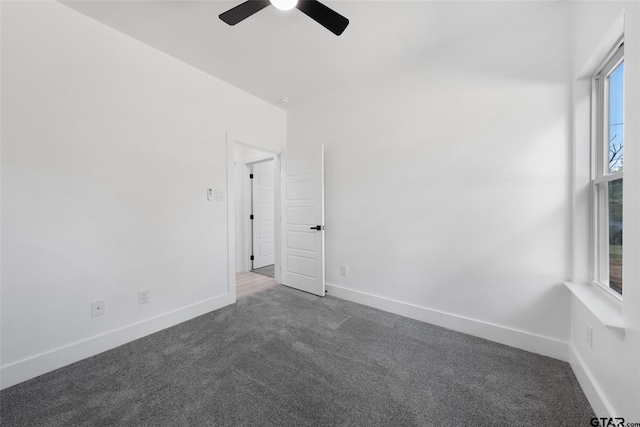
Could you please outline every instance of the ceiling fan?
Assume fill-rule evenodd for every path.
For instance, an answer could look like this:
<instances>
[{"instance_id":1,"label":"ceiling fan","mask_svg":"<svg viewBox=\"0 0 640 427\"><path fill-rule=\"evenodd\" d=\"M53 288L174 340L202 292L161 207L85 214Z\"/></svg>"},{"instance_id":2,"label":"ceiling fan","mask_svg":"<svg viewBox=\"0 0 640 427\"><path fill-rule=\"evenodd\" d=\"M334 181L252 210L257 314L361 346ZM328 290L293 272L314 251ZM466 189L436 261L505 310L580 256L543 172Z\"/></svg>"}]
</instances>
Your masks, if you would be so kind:
<instances>
[{"instance_id":1,"label":"ceiling fan","mask_svg":"<svg viewBox=\"0 0 640 427\"><path fill-rule=\"evenodd\" d=\"M221 20L230 25L234 25L272 4L277 8L283 10L289 10L295 7L336 35L341 35L349 23L348 19L316 0L248 0L233 8L219 15Z\"/></svg>"}]
</instances>

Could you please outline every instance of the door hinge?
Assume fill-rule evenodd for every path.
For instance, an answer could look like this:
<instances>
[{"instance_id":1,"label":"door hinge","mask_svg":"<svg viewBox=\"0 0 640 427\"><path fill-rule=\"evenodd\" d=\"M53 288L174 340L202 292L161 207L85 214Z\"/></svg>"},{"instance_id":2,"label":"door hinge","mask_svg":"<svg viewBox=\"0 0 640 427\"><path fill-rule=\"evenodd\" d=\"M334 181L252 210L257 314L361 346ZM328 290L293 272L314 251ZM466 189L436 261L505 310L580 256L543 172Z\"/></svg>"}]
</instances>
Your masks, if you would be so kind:
<instances>
[{"instance_id":1,"label":"door hinge","mask_svg":"<svg viewBox=\"0 0 640 427\"><path fill-rule=\"evenodd\" d=\"M250 179L253 179L254 178L254 174L252 172L250 175Z\"/></svg>"},{"instance_id":2,"label":"door hinge","mask_svg":"<svg viewBox=\"0 0 640 427\"><path fill-rule=\"evenodd\" d=\"M251 261L255 260L254 259L254 255L251 255L250 258Z\"/></svg>"},{"instance_id":3,"label":"door hinge","mask_svg":"<svg viewBox=\"0 0 640 427\"><path fill-rule=\"evenodd\" d=\"M254 220L254 216L252 213L250 216L250 220Z\"/></svg>"}]
</instances>

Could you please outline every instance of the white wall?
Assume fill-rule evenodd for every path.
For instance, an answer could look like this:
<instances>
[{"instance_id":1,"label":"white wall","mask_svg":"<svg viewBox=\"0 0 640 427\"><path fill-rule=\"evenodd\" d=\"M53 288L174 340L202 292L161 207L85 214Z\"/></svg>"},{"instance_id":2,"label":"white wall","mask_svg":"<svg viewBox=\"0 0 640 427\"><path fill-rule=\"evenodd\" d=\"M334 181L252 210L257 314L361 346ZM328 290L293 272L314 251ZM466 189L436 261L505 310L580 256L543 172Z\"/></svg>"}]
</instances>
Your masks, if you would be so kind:
<instances>
[{"instance_id":1,"label":"white wall","mask_svg":"<svg viewBox=\"0 0 640 427\"><path fill-rule=\"evenodd\" d=\"M405 64L394 73L366 81L288 112L288 148L323 142L326 148L326 262L329 293L441 325L566 360L569 335L570 296L560 283L570 275L570 144L567 6L561 3L425 56L420 62ZM349 277L340 276L340 264L349 265Z\"/></svg>"},{"instance_id":2,"label":"white wall","mask_svg":"<svg viewBox=\"0 0 640 427\"><path fill-rule=\"evenodd\" d=\"M2 354L2 383L4 387L233 302L235 297L227 292L227 203L206 201L206 188L227 189L227 130L279 153L286 141L285 112L55 2L2 2ZM90 300L106 299L106 315L90 318ZM150 304L137 306L137 291L150 289Z\"/></svg>"},{"instance_id":3,"label":"white wall","mask_svg":"<svg viewBox=\"0 0 640 427\"><path fill-rule=\"evenodd\" d=\"M615 416L624 417L628 423L640 420L640 215L640 124L640 6L638 2L571 2L571 47L573 94L575 121L574 139L575 165L574 189L575 211L574 253L575 265L573 279L577 285L586 287L591 280L590 265L590 141L590 76L597 71L594 67L603 61L603 56L611 49L620 29L625 32L625 133L624 218L623 301L621 306L625 331L624 337L605 327L594 315L591 309L574 296L571 302L571 362L580 382L597 414L602 417ZM593 328L593 348L586 345L585 332L587 325ZM611 298L603 294L599 298Z\"/></svg>"}]
</instances>

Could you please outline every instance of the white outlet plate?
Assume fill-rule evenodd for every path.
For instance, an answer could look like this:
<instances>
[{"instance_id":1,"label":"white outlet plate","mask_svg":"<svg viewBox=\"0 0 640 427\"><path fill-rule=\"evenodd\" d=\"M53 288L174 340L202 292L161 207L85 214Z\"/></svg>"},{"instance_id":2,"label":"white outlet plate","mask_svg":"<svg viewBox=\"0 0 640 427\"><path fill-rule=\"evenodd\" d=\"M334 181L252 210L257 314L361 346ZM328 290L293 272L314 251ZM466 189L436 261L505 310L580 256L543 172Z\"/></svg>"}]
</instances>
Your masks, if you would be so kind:
<instances>
[{"instance_id":1,"label":"white outlet plate","mask_svg":"<svg viewBox=\"0 0 640 427\"><path fill-rule=\"evenodd\" d=\"M138 294L138 303L139 305L148 303L149 301L149 290L140 290Z\"/></svg>"},{"instance_id":2,"label":"white outlet plate","mask_svg":"<svg viewBox=\"0 0 640 427\"><path fill-rule=\"evenodd\" d=\"M593 329L588 324L586 327L586 342L588 347L591 348L593 347Z\"/></svg>"},{"instance_id":3,"label":"white outlet plate","mask_svg":"<svg viewBox=\"0 0 640 427\"><path fill-rule=\"evenodd\" d=\"M105 300L97 300L91 302L91 316L94 317L102 315L105 313Z\"/></svg>"},{"instance_id":4,"label":"white outlet plate","mask_svg":"<svg viewBox=\"0 0 640 427\"><path fill-rule=\"evenodd\" d=\"M341 275L346 276L348 276L348 266L346 265L342 265L341 268Z\"/></svg>"}]
</instances>

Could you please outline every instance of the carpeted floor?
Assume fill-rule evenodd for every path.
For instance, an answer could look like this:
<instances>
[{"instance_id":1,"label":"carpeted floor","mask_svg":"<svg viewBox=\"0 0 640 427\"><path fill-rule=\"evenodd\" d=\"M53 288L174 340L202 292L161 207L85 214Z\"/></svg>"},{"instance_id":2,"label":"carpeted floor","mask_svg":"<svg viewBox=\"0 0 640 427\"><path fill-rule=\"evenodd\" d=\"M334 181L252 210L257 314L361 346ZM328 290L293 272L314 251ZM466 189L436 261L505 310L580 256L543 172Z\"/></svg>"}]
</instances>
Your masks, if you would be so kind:
<instances>
[{"instance_id":1,"label":"carpeted floor","mask_svg":"<svg viewBox=\"0 0 640 427\"><path fill-rule=\"evenodd\" d=\"M571 370L566 363L330 297L318 298L280 285L242 299L238 303L18 385L0 392L0 425L5 426L279 426L334 425L375 426L588 426L594 415Z\"/></svg>"}]
</instances>

